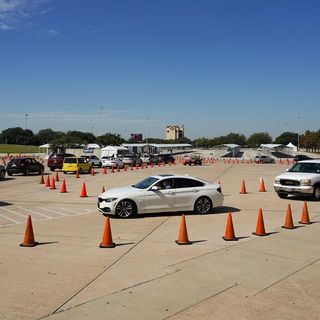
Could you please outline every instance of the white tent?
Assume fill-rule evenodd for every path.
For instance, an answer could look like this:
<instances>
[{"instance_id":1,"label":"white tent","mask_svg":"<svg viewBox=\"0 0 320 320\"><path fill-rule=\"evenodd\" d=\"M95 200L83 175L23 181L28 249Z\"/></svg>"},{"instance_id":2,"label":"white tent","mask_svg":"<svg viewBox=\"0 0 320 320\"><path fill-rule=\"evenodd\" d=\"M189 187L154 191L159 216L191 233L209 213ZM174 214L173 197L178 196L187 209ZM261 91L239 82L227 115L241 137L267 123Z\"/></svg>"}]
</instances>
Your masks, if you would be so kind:
<instances>
[{"instance_id":1,"label":"white tent","mask_svg":"<svg viewBox=\"0 0 320 320\"><path fill-rule=\"evenodd\" d=\"M287 148L288 147L293 149L293 151L297 151L297 147L290 142L291 143L287 144Z\"/></svg>"},{"instance_id":2,"label":"white tent","mask_svg":"<svg viewBox=\"0 0 320 320\"><path fill-rule=\"evenodd\" d=\"M49 150L51 146L51 145L47 143L48 144L44 144L40 146L39 147L39 148L46 149L46 158L45 156L46 160L49 156Z\"/></svg>"}]
</instances>

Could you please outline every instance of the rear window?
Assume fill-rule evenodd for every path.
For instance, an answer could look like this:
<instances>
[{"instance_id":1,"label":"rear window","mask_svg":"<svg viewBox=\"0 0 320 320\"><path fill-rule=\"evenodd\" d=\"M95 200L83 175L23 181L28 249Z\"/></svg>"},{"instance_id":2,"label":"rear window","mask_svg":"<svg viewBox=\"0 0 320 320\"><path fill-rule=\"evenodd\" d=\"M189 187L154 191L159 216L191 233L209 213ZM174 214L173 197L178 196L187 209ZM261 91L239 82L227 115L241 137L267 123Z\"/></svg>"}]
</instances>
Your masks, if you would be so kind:
<instances>
[{"instance_id":1,"label":"rear window","mask_svg":"<svg viewBox=\"0 0 320 320\"><path fill-rule=\"evenodd\" d=\"M66 163L77 163L77 159L75 158L65 158L64 161Z\"/></svg>"}]
</instances>

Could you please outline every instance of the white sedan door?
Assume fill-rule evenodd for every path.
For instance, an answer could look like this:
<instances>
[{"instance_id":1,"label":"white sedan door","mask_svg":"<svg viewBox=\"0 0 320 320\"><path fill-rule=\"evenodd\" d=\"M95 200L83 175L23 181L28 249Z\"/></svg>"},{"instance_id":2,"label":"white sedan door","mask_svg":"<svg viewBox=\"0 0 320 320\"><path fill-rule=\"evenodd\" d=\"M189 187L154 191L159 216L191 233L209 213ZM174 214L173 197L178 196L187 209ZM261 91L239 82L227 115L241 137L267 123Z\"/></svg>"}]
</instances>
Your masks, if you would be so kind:
<instances>
[{"instance_id":1,"label":"white sedan door","mask_svg":"<svg viewBox=\"0 0 320 320\"><path fill-rule=\"evenodd\" d=\"M144 204L144 212L160 212L173 211L175 206L174 204L175 202L175 193L173 189L160 189L158 190L146 190L144 194L143 200ZM171 181L171 185L172 185L173 179L168 179L166 180Z\"/></svg>"},{"instance_id":2,"label":"white sedan door","mask_svg":"<svg viewBox=\"0 0 320 320\"><path fill-rule=\"evenodd\" d=\"M192 179L186 178L175 178L174 181L175 203L175 207L177 211L186 210L193 210L194 203L197 197L199 192L199 188L196 188Z\"/></svg>"}]
</instances>

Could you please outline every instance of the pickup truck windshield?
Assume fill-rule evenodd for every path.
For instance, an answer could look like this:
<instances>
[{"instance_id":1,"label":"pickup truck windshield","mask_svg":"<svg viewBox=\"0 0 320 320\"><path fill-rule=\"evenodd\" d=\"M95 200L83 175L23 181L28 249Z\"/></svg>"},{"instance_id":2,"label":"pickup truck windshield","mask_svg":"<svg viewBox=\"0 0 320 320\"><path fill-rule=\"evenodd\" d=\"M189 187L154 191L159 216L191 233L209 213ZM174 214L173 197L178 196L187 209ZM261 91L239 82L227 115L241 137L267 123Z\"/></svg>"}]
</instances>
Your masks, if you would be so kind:
<instances>
[{"instance_id":1,"label":"pickup truck windshield","mask_svg":"<svg viewBox=\"0 0 320 320\"><path fill-rule=\"evenodd\" d=\"M306 163L300 162L302 163L297 163L288 171L291 172L298 172L313 173L320 174L320 163Z\"/></svg>"}]
</instances>

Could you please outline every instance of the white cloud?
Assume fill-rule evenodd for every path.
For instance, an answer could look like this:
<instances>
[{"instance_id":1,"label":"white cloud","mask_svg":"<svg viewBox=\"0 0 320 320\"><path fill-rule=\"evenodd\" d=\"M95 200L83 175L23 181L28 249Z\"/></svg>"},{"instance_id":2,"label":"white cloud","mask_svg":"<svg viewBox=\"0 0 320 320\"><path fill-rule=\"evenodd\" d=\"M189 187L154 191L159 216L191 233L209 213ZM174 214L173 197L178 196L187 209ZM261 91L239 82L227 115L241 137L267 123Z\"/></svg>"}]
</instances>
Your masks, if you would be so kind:
<instances>
[{"instance_id":1,"label":"white cloud","mask_svg":"<svg viewBox=\"0 0 320 320\"><path fill-rule=\"evenodd\" d=\"M50 28L37 24L33 22L34 17L47 14L53 8L48 6L50 0L0 0L0 31L4 32L12 30L20 30L24 29L35 33L39 35L46 35L55 36L59 34L60 32L52 28Z\"/></svg>"}]
</instances>

